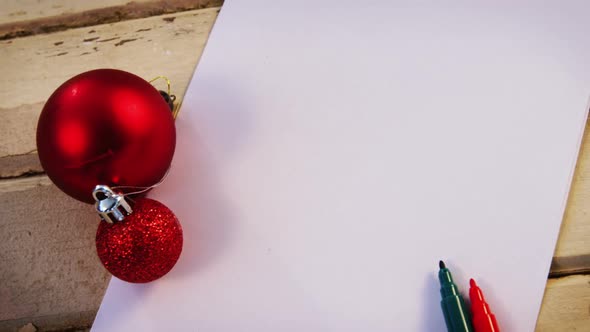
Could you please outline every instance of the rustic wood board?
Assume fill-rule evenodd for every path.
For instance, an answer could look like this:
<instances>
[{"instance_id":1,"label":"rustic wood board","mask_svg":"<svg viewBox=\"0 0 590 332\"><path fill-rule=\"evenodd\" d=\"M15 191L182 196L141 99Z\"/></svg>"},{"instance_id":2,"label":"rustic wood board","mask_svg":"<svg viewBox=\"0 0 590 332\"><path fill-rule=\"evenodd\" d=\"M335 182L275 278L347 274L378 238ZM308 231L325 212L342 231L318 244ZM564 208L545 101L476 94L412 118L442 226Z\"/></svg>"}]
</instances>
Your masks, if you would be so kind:
<instances>
[{"instance_id":1,"label":"rustic wood board","mask_svg":"<svg viewBox=\"0 0 590 332\"><path fill-rule=\"evenodd\" d=\"M94 254L94 235L98 220L88 207L62 194L42 173L35 150L35 130L37 118L44 102L54 89L70 77L87 70L104 67L118 68L132 72L147 79L160 75L167 75L173 83L173 92L180 97L184 94L218 12L218 7L66 30L50 34L43 34L0 41L0 69L4 75L0 96L0 247L0 332L32 322L46 329L87 326L93 319L108 281L108 276ZM554 276L590 271L590 226L585 219L590 200L590 132L587 129L551 270ZM585 274L549 279L536 331L560 331L589 330L590 277Z\"/></svg>"},{"instance_id":2,"label":"rustic wood board","mask_svg":"<svg viewBox=\"0 0 590 332\"><path fill-rule=\"evenodd\" d=\"M14 23L56 16L83 12L85 11L124 5L130 1L126 0L113 0L91 1L67 0L5 0L0 9L0 24ZM135 0L136 3L149 2L154 0Z\"/></svg>"},{"instance_id":3,"label":"rustic wood board","mask_svg":"<svg viewBox=\"0 0 590 332\"><path fill-rule=\"evenodd\" d=\"M53 1L43 0L31 0L17 1L11 0L2 4L0 8L0 40L26 36L42 33L56 32L70 28L75 28L115 22L189 10L221 6L223 0L142 0L129 2L118 0L94 1L64 0Z\"/></svg>"},{"instance_id":4,"label":"rustic wood board","mask_svg":"<svg viewBox=\"0 0 590 332\"><path fill-rule=\"evenodd\" d=\"M590 272L590 223L589 219L590 213L590 117L585 130L571 187L567 206L562 223L560 232L551 268L553 274L558 275L574 273L574 272L585 273Z\"/></svg>"},{"instance_id":5,"label":"rustic wood board","mask_svg":"<svg viewBox=\"0 0 590 332\"><path fill-rule=\"evenodd\" d=\"M32 321L46 328L88 325L94 317L111 275L101 268L93 245L98 221L96 215L89 205L76 201L64 194L52 184L46 176L38 176L0 183L0 206L9 208L0 210L0 330L7 330Z\"/></svg>"},{"instance_id":6,"label":"rustic wood board","mask_svg":"<svg viewBox=\"0 0 590 332\"><path fill-rule=\"evenodd\" d=\"M590 275L573 275L555 279L549 279L546 289L543 303L537 323L536 332L549 332L590 331ZM518 319L516 316L511 319Z\"/></svg>"}]
</instances>

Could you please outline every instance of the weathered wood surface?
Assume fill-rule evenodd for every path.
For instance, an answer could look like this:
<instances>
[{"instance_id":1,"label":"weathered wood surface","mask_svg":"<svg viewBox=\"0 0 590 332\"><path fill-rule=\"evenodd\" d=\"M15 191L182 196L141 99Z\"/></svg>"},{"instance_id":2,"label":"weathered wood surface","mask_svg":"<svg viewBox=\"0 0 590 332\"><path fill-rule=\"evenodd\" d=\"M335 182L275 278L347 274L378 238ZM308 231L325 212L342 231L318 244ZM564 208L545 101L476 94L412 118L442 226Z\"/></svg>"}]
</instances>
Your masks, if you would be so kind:
<instances>
[{"instance_id":1,"label":"weathered wood surface","mask_svg":"<svg viewBox=\"0 0 590 332\"><path fill-rule=\"evenodd\" d=\"M555 251L551 269L552 273L556 276L574 273L590 273L590 119L589 117L584 134L574 176L571 187L567 206L562 223L558 240Z\"/></svg>"},{"instance_id":2,"label":"weathered wood surface","mask_svg":"<svg viewBox=\"0 0 590 332\"><path fill-rule=\"evenodd\" d=\"M49 17L83 12L95 9L106 8L125 5L129 0L113 0L91 1L69 0L5 0L0 9L0 24L13 23L41 19ZM149 2L154 0L134 0L135 3Z\"/></svg>"},{"instance_id":3,"label":"weathered wood surface","mask_svg":"<svg viewBox=\"0 0 590 332\"><path fill-rule=\"evenodd\" d=\"M549 332L590 331L590 275L574 275L548 280L543 303L537 323L536 332ZM511 319L519 319L516 317L511 317Z\"/></svg>"},{"instance_id":4,"label":"weathered wood surface","mask_svg":"<svg viewBox=\"0 0 590 332\"><path fill-rule=\"evenodd\" d=\"M31 322L46 329L87 326L91 323L109 278L94 254L94 234L98 221L89 207L61 194L42 173L35 150L35 130L37 118L45 100L59 85L72 76L90 69L108 67L127 70L145 78L167 75L173 83L173 92L179 97L183 95L216 17L219 8L210 8L108 24L91 26L0 41L0 71L4 74L0 92L0 222L0 332ZM590 131L587 129L552 266L552 275L557 276L590 271L590 225L586 219L590 198ZM581 274L549 279L536 331L590 331L590 276ZM94 10L89 6L79 11Z\"/></svg>"},{"instance_id":5,"label":"weathered wood surface","mask_svg":"<svg viewBox=\"0 0 590 332\"><path fill-rule=\"evenodd\" d=\"M97 217L89 205L71 199L54 186L46 176L36 176L0 183L0 235L0 331L5 331L30 322L48 329L87 325L93 320L110 277L104 269L100 269L100 264L93 245L97 226Z\"/></svg>"},{"instance_id":6,"label":"weathered wood surface","mask_svg":"<svg viewBox=\"0 0 590 332\"><path fill-rule=\"evenodd\" d=\"M0 40L64 30L68 28L75 28L115 22L189 10L221 6L223 0L142 0L129 2L118 0L96 1L62 0L57 1L41 0L34 0L16 1L12 0L3 4L0 13Z\"/></svg>"}]
</instances>

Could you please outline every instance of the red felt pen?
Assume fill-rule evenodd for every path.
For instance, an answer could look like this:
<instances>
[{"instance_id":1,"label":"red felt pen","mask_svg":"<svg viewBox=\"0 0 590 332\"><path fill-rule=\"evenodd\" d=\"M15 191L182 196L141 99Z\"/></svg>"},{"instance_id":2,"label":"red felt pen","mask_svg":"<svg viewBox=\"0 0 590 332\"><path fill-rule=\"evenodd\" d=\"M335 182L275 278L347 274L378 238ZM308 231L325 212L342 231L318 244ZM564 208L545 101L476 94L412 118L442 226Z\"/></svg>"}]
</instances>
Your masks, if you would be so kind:
<instances>
[{"instance_id":1,"label":"red felt pen","mask_svg":"<svg viewBox=\"0 0 590 332\"><path fill-rule=\"evenodd\" d=\"M500 331L494 314L491 311L488 305L485 301L483 294L481 290L477 285L474 279L470 279L470 287L469 294L471 303L472 321L475 331L476 332L498 332Z\"/></svg>"}]
</instances>

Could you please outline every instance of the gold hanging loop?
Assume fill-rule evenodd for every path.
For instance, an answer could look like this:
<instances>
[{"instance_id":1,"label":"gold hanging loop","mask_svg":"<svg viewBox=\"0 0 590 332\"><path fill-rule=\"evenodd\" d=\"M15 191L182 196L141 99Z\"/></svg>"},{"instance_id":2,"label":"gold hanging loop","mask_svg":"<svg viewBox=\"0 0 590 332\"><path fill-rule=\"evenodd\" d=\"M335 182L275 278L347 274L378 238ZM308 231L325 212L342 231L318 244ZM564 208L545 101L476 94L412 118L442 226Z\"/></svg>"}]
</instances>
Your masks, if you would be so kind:
<instances>
[{"instance_id":1,"label":"gold hanging loop","mask_svg":"<svg viewBox=\"0 0 590 332\"><path fill-rule=\"evenodd\" d=\"M167 85L167 93L172 102L173 106L172 113L173 118L176 119L178 115L180 108L180 102L176 102L176 96L171 93L171 83L169 79L167 77L163 76L158 76L147 82L152 83L156 81L156 80L161 79L165 80L165 81Z\"/></svg>"},{"instance_id":2,"label":"gold hanging loop","mask_svg":"<svg viewBox=\"0 0 590 332\"><path fill-rule=\"evenodd\" d=\"M171 83L169 79L167 77L163 76L157 76L149 81L149 83L153 83L155 81L159 79L164 79L166 81L167 85L167 93L170 97L171 95Z\"/></svg>"}]
</instances>

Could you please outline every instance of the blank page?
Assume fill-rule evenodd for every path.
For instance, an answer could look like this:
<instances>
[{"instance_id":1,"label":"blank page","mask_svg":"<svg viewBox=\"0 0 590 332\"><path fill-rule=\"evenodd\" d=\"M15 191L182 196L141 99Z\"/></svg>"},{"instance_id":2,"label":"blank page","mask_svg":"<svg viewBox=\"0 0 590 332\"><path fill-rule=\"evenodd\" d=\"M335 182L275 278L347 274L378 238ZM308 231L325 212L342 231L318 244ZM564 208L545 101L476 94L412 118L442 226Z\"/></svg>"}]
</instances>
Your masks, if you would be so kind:
<instances>
[{"instance_id":1,"label":"blank page","mask_svg":"<svg viewBox=\"0 0 590 332\"><path fill-rule=\"evenodd\" d=\"M439 259L445 260L465 295L470 276L479 281L503 331L533 331L565 205L586 116L590 86L590 23L586 1L522 5L509 1L485 5L470 1L443 3L439 1L296 1L228 0L224 5L186 95L177 123L177 149L169 176L150 196L169 206L181 221L185 234L184 250L176 267L162 279L142 286L112 279L94 326L93 331L310 331L445 331L437 277Z\"/></svg>"}]
</instances>

